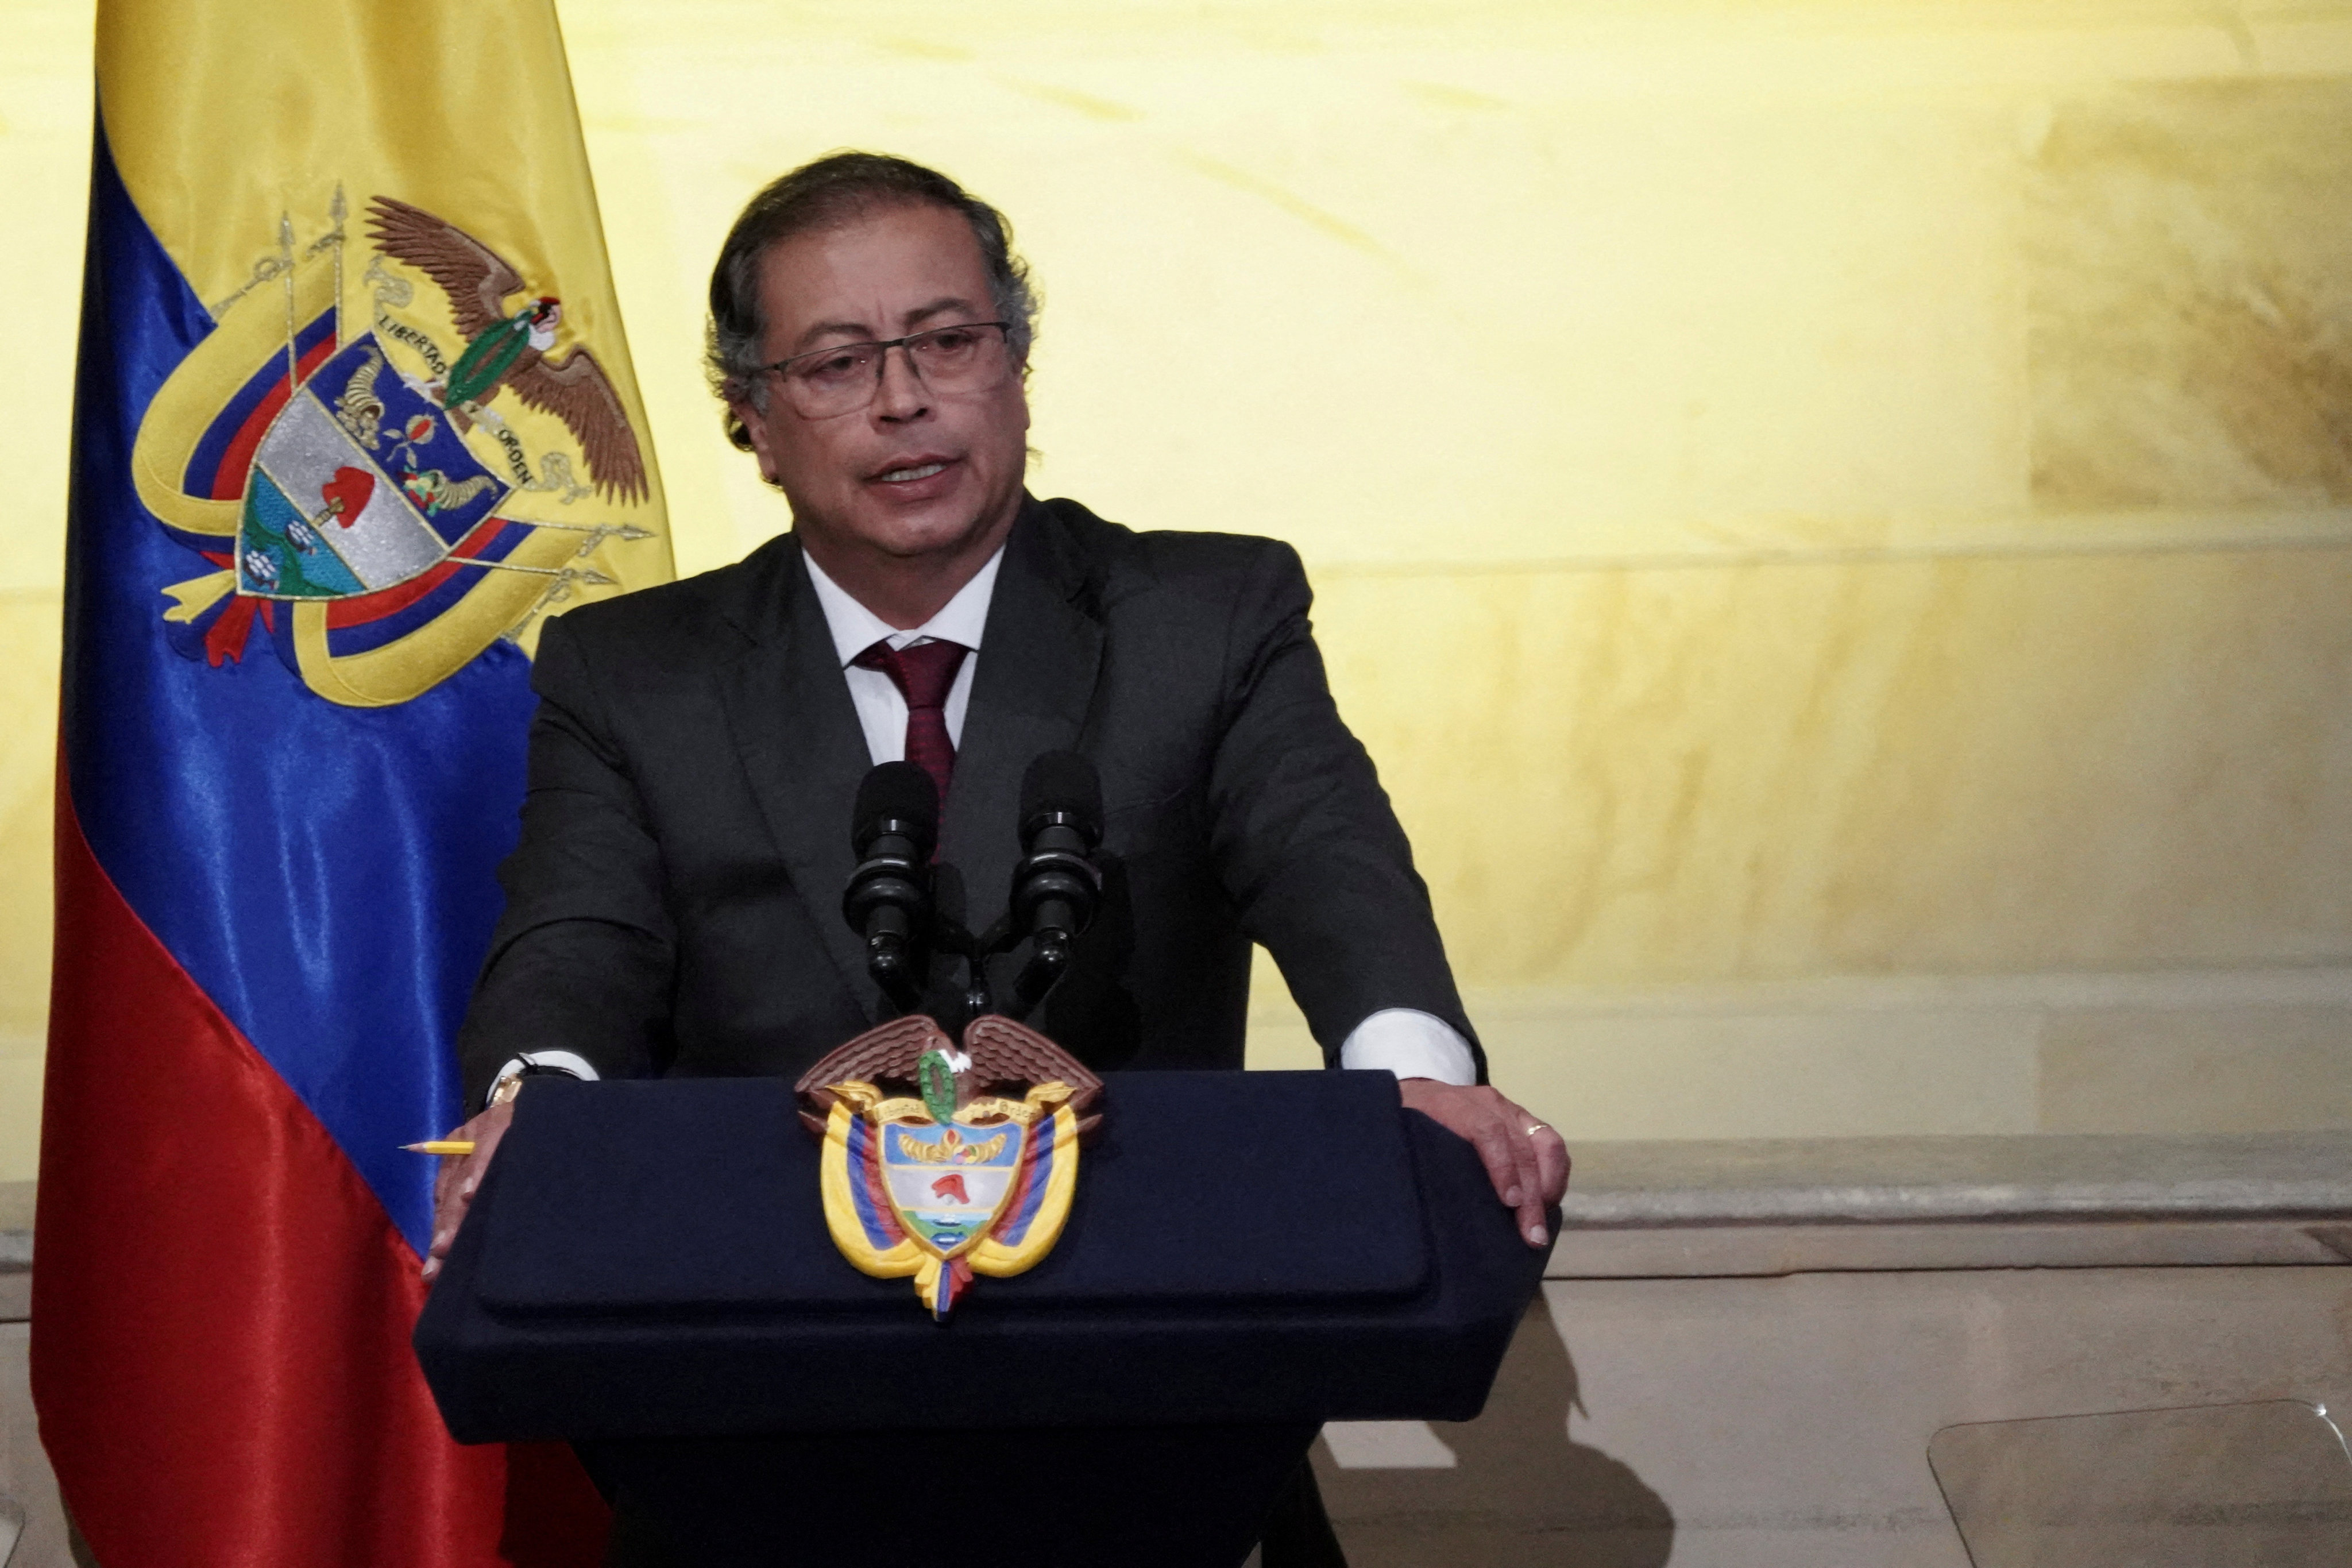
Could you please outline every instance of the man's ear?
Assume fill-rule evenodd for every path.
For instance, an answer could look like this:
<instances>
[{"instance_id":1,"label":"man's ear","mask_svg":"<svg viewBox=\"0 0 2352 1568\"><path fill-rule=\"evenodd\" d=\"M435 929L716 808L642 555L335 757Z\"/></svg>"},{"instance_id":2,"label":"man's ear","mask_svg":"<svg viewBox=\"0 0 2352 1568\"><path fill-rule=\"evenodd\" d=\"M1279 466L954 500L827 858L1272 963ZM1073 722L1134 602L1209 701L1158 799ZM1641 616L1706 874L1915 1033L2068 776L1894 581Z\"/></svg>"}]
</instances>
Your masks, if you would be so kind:
<instances>
[{"instance_id":1,"label":"man's ear","mask_svg":"<svg viewBox=\"0 0 2352 1568\"><path fill-rule=\"evenodd\" d=\"M747 400L734 400L728 404L727 434L731 445L755 455L763 479L773 485L777 477L774 458L761 412Z\"/></svg>"},{"instance_id":2,"label":"man's ear","mask_svg":"<svg viewBox=\"0 0 2352 1568\"><path fill-rule=\"evenodd\" d=\"M724 435L730 445L740 451L749 452L753 450L748 426L733 405L726 405L722 416L722 426Z\"/></svg>"}]
</instances>

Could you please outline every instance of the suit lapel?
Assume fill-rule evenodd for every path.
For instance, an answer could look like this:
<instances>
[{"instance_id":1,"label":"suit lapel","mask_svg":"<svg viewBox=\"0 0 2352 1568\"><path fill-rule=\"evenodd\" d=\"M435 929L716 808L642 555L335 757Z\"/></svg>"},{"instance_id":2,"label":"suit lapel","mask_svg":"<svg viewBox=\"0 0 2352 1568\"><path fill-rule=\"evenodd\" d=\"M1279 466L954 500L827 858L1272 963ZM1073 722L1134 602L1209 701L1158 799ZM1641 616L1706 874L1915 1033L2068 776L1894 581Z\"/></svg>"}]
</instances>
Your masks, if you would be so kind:
<instances>
[{"instance_id":1,"label":"suit lapel","mask_svg":"<svg viewBox=\"0 0 2352 1568\"><path fill-rule=\"evenodd\" d=\"M1076 748L1092 700L1102 652L1103 632L1098 621L1080 607L1087 584L1083 568L1064 547L1060 526L1045 507L1031 499L1011 531L990 605L947 805L940 858L959 867L967 886L969 917L977 933L1004 910L1019 848L1017 816L1021 782L1031 759L1045 751Z\"/></svg>"},{"instance_id":2,"label":"suit lapel","mask_svg":"<svg viewBox=\"0 0 2352 1568\"><path fill-rule=\"evenodd\" d=\"M751 646L722 679L723 697L740 759L794 888L858 1006L870 1020L877 1016L877 991L866 974L863 946L838 912L838 898L854 867L849 822L859 782L871 764L868 751L822 610L802 563L796 540L778 541L775 570L753 576L751 595L729 614L751 639Z\"/></svg>"}]
</instances>

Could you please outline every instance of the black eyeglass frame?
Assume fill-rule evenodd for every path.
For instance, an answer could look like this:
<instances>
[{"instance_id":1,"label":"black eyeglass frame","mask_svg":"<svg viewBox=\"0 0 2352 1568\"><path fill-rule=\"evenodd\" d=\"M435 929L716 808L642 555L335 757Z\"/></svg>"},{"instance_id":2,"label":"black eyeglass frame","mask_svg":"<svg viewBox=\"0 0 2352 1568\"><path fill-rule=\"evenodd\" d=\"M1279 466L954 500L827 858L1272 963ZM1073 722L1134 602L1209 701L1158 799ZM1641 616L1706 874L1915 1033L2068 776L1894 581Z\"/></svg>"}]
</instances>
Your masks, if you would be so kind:
<instances>
[{"instance_id":1,"label":"black eyeglass frame","mask_svg":"<svg viewBox=\"0 0 2352 1568\"><path fill-rule=\"evenodd\" d=\"M908 345L938 334L977 328L999 329L1008 352L1010 348L1010 323L1003 321L975 321L945 324L891 340L869 340L831 344L784 358L761 367L762 372L773 374L789 387L786 367L800 361L851 351L877 350L875 388L877 393L887 370L887 355L892 348L907 349ZM908 349L909 363L919 378L921 370Z\"/></svg>"}]
</instances>

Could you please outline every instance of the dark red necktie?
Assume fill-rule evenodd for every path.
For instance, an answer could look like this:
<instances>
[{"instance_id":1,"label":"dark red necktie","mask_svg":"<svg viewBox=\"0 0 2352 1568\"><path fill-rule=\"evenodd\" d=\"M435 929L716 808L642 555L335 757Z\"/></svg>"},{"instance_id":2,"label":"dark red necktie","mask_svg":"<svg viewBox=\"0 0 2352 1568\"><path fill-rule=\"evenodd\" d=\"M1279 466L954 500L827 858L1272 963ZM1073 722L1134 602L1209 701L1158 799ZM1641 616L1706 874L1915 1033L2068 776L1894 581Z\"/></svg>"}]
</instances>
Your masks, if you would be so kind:
<instances>
[{"instance_id":1,"label":"dark red necktie","mask_svg":"<svg viewBox=\"0 0 2352 1568\"><path fill-rule=\"evenodd\" d=\"M856 666L886 673L906 699L908 711L904 757L922 767L935 781L944 808L954 763L955 747L948 730L944 713L947 699L969 649L962 645L933 638L901 649L894 649L887 640L876 643L851 660Z\"/></svg>"}]
</instances>

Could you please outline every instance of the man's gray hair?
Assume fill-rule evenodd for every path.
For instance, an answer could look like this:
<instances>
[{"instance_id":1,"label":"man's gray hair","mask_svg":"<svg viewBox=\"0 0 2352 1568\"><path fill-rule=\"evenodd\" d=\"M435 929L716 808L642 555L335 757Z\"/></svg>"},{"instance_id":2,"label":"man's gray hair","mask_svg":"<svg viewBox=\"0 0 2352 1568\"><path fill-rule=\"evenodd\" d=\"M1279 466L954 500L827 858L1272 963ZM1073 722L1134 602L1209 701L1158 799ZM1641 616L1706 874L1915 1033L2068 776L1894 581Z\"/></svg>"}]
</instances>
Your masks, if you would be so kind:
<instances>
[{"instance_id":1,"label":"man's gray hair","mask_svg":"<svg viewBox=\"0 0 2352 1568\"><path fill-rule=\"evenodd\" d=\"M997 209L971 195L948 175L905 159L846 150L826 155L782 175L758 193L740 215L722 247L709 285L706 367L713 390L724 405L747 401L759 409L767 406L759 300L760 264L771 247L793 236L839 226L881 206L929 204L960 213L971 226L989 273L995 317L1006 322L1006 339L1016 363L1025 366L1039 307L1026 265L1013 250L1010 224ZM749 436L730 407L724 416L729 439L740 449L750 449Z\"/></svg>"}]
</instances>

